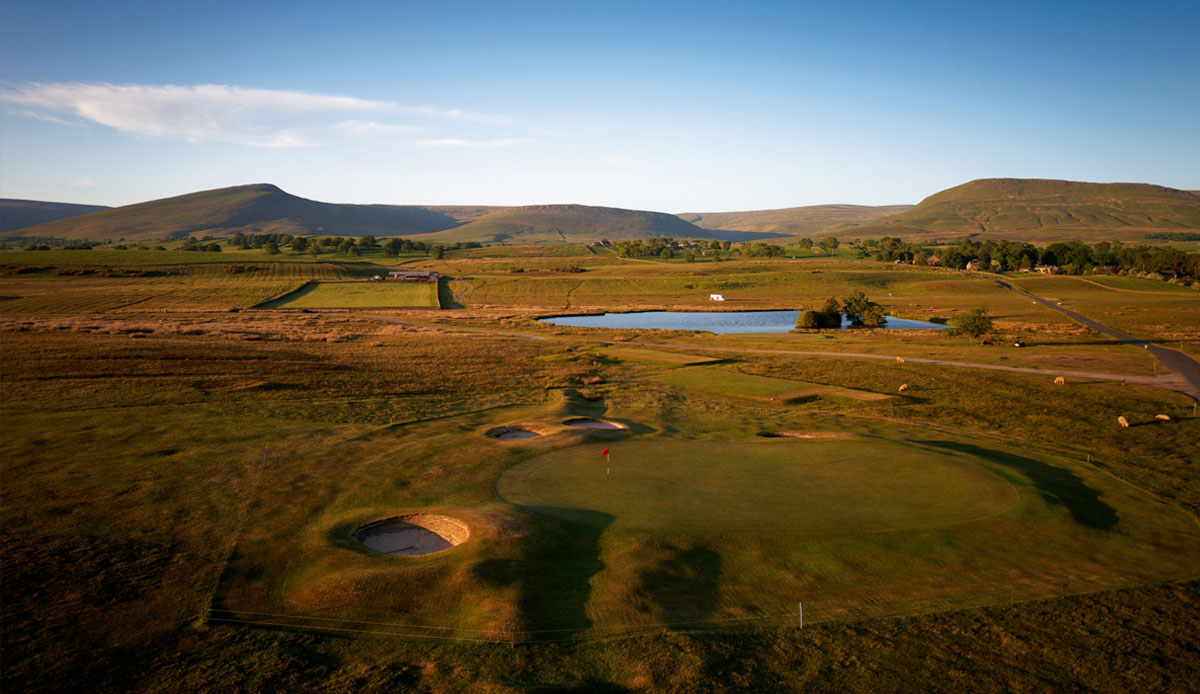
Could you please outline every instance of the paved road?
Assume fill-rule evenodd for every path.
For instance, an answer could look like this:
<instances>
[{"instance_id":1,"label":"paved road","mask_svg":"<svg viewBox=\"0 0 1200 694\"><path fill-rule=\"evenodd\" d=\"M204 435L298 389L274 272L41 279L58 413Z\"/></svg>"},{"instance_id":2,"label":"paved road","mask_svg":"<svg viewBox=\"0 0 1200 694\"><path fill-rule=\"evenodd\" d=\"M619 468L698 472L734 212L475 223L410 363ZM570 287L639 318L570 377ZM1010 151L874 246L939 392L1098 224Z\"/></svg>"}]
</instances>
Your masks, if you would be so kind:
<instances>
[{"instance_id":1,"label":"paved road","mask_svg":"<svg viewBox=\"0 0 1200 694\"><path fill-rule=\"evenodd\" d=\"M998 284L1016 293L1026 297L1049 308L1060 312L1078 322L1129 344L1145 348L1152 353L1188 385L1181 390L1200 402L1200 364L1189 356L1178 351L1159 346L1103 325L1083 315L1031 294L1004 281L995 279Z\"/></svg>"}]
</instances>

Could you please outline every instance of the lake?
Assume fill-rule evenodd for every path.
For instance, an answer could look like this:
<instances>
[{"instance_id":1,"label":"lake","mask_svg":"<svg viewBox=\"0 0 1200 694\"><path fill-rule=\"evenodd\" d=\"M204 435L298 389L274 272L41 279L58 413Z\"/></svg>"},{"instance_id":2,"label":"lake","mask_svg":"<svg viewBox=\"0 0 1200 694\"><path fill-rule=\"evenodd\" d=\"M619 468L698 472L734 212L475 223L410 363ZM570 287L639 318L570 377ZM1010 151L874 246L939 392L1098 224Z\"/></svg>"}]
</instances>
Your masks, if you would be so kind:
<instances>
[{"instance_id":1,"label":"lake","mask_svg":"<svg viewBox=\"0 0 1200 694\"><path fill-rule=\"evenodd\" d=\"M706 331L720 334L731 333L784 333L793 329L800 312L777 310L772 311L718 312L671 312L655 311L555 317L539 319L543 322L561 326L627 329L664 329ZM925 321L897 318L888 315L885 325L879 327L886 329L948 329L950 326ZM849 327L849 322L843 321L843 328Z\"/></svg>"}]
</instances>

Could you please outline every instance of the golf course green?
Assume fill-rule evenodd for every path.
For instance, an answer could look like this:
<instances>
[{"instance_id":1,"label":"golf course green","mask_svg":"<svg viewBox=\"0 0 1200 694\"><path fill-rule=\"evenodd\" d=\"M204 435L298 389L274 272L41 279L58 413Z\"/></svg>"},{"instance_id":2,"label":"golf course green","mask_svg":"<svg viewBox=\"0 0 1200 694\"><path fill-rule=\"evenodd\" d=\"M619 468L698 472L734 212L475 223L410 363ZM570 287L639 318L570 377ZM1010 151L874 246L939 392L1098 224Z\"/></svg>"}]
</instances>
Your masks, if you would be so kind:
<instances>
[{"instance_id":1,"label":"golf course green","mask_svg":"<svg viewBox=\"0 0 1200 694\"><path fill-rule=\"evenodd\" d=\"M663 530L706 530L713 533L763 532L801 534L852 533L939 527L978 519L1004 512L1019 500L1016 489L973 457L882 440L858 439L787 439L759 442L723 442L668 440L632 441L613 444L607 461L599 444L565 449L525 461L504 473L497 484L501 497L513 504L585 523L599 512L613 517L612 527Z\"/></svg>"}]
</instances>

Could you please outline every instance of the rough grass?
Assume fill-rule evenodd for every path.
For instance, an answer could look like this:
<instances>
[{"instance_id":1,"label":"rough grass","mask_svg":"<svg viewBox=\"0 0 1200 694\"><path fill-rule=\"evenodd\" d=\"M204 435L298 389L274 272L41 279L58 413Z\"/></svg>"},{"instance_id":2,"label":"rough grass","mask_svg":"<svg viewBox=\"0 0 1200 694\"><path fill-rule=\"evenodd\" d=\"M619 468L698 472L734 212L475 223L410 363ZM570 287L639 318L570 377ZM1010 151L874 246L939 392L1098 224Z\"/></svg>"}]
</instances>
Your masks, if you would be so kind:
<instances>
[{"instance_id":1,"label":"rough grass","mask_svg":"<svg viewBox=\"0 0 1200 694\"><path fill-rule=\"evenodd\" d=\"M660 381L675 387L713 394L781 402L785 402L823 398L841 398L853 400L878 401L888 400L890 395L835 386L758 376L711 368L698 368L674 371L655 378Z\"/></svg>"},{"instance_id":2,"label":"rough grass","mask_svg":"<svg viewBox=\"0 0 1200 694\"><path fill-rule=\"evenodd\" d=\"M19 275L3 280L39 288L42 314L5 312L0 507L5 577L4 682L8 690L62 690L86 684L96 691L422 689L500 691L563 687L672 691L758 689L1186 690L1196 678L1196 584L1170 585L1061 597L1109 586L1154 583L1184 567L1167 548L1196 534L1173 525L1179 509L1200 510L1196 425L1188 400L1161 390L1097 382L1053 386L1049 377L919 365L747 353L734 356L738 373L881 393L912 382L914 391L879 402L827 399L788 406L660 382L659 372L724 368L605 359L593 338L527 324L528 309L439 313L422 329L347 315L195 312L251 277L211 275L184 275L197 291L168 310L87 314L54 303L117 291L73 283L176 281L176 276L126 279ZM619 508L595 509L580 524L551 513L526 513L497 497L495 483L504 470L540 455L564 455L643 442L689 441L704 457L707 444L783 447L810 442L756 440L758 430L815 430L924 441L938 459L982 467L1022 491L1019 516L948 529L829 538L813 543L619 528ZM745 633L695 634L676 628L619 641L503 646L411 642L290 622L288 628L194 625L205 607L371 619L381 612L513 635L552 627L580 637L627 616L652 624L786 604L801 591L813 597L811 617L852 621ZM355 551L345 531L365 521L417 508L435 510L470 521L475 539L445 554L400 564ZM829 345L953 353L964 359L996 359L1019 352L957 344L944 338L861 334L829 336L655 336L655 340L706 345ZM569 416L609 417L632 425L623 435L554 430L539 439L500 443L483 434L500 423L558 425ZM920 302L932 315L989 296L930 275ZM772 302L779 291L756 284L804 265L732 263L725 278ZM1036 354L1121 359L1125 351L1065 332ZM441 331L458 325L538 332L543 341ZM655 300L667 303L679 288L668 264L648 266L665 282ZM788 575L762 603L739 587L739 576L758 586ZM860 264L827 285L861 286ZM786 283L820 297L821 277ZM927 611L929 615L854 622L858 617ZM462 260L445 267L486 266L504 261ZM1017 537L1018 557L994 537ZM867 292L910 291L902 281ZM1135 422L1128 430L1114 425L1118 413Z\"/></svg>"}]
</instances>

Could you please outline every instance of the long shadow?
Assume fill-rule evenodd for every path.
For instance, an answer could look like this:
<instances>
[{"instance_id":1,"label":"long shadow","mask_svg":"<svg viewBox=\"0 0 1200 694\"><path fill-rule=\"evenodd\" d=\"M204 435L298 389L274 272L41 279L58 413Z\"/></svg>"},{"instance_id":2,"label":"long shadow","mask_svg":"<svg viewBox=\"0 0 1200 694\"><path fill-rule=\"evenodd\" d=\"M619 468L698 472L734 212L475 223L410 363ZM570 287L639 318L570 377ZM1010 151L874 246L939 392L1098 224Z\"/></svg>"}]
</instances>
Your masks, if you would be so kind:
<instances>
[{"instance_id":1,"label":"long shadow","mask_svg":"<svg viewBox=\"0 0 1200 694\"><path fill-rule=\"evenodd\" d=\"M1052 504L1064 504L1075 521L1090 528L1106 530L1112 528L1119 520L1117 511L1099 498L1101 493L1089 487L1072 471L1037 460L1003 451L989 449L969 444L949 441L921 441L926 445L962 452L992 461L1021 472L1032 481L1044 500Z\"/></svg>"},{"instance_id":2,"label":"long shadow","mask_svg":"<svg viewBox=\"0 0 1200 694\"><path fill-rule=\"evenodd\" d=\"M555 640L568 638L593 626L585 611L591 590L590 579L606 566L600 559L599 537L614 520L612 515L588 510L538 506L522 508L535 515L537 529L523 541L524 552L520 560L487 560L474 566L474 573L481 581L498 586L521 582L517 607L519 623L517 628L532 640Z\"/></svg>"},{"instance_id":3,"label":"long shadow","mask_svg":"<svg viewBox=\"0 0 1200 694\"><path fill-rule=\"evenodd\" d=\"M660 620L668 629L685 631L696 623L710 618L716 607L723 561L720 553L698 544L687 550L671 545L663 545L671 553L654 567L640 572L636 589L639 595L648 601Z\"/></svg>"}]
</instances>

